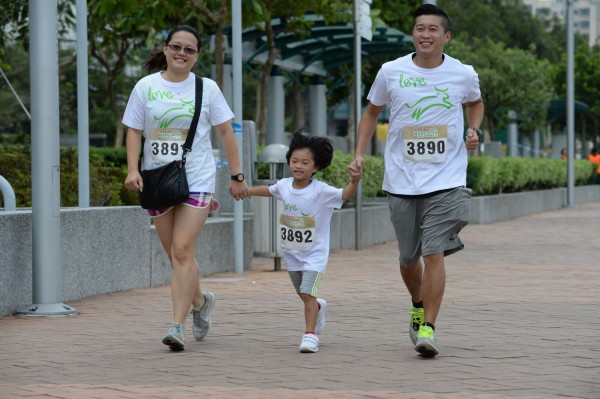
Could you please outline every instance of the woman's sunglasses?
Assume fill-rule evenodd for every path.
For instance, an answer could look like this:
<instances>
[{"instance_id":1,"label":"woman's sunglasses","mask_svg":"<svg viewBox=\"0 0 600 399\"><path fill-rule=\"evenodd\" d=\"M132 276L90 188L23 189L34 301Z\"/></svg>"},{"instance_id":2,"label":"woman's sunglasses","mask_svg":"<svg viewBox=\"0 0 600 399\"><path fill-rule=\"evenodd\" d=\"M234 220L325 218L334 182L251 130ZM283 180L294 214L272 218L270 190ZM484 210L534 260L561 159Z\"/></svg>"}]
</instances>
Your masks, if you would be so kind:
<instances>
[{"instance_id":1,"label":"woman's sunglasses","mask_svg":"<svg viewBox=\"0 0 600 399\"><path fill-rule=\"evenodd\" d=\"M172 51L176 53L178 53L183 49L186 54L190 55L194 55L199 52L195 49L190 47L184 47L178 44L168 44L167 47Z\"/></svg>"}]
</instances>

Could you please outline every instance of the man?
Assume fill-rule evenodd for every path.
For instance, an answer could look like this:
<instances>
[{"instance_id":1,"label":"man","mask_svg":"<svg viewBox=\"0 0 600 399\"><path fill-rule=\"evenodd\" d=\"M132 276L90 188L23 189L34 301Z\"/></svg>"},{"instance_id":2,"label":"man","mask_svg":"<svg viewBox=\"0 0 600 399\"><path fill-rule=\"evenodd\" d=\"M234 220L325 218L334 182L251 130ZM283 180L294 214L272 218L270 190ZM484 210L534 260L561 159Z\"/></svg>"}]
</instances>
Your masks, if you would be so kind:
<instances>
[{"instance_id":1,"label":"man","mask_svg":"<svg viewBox=\"0 0 600 399\"><path fill-rule=\"evenodd\" d=\"M467 151L475 150L482 138L481 125L484 113L478 77L474 69L447 55L443 51L451 36L449 19L443 10L431 4L425 4L415 11L412 36L415 52L382 65L367 97L369 102L359 124L355 161L361 169L364 163L363 155L375 130L380 111L386 104L390 109L390 124L385 150L385 171L382 190L387 191L392 220L398 241L401 276L412 298L410 317L409 334L417 352L426 357L432 357L440 353L435 337L435 324L441 304L446 281L444 257L464 248L458 236L459 231L468 223L470 215L471 190L466 188ZM464 130L463 105L465 105L468 125L465 139Z\"/></svg>"},{"instance_id":2,"label":"man","mask_svg":"<svg viewBox=\"0 0 600 399\"><path fill-rule=\"evenodd\" d=\"M598 151L595 147L591 149L591 153L588 157L589 161L596 164L597 167L596 174L595 184L600 184L600 154L598 154Z\"/></svg>"}]
</instances>

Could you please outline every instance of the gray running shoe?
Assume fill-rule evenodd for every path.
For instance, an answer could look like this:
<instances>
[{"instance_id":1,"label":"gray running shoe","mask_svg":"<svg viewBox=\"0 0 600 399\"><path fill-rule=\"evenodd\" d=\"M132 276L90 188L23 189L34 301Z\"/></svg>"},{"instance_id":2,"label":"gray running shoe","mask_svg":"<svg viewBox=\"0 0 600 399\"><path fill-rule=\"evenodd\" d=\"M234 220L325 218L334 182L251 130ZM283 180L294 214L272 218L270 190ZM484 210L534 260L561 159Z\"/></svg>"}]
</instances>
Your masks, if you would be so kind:
<instances>
[{"instance_id":1,"label":"gray running shoe","mask_svg":"<svg viewBox=\"0 0 600 399\"><path fill-rule=\"evenodd\" d=\"M419 328L423 324L424 320L424 308L416 308L411 305L410 313L410 319L409 330L408 328L410 338L413 345L417 345L416 344Z\"/></svg>"},{"instance_id":2,"label":"gray running shoe","mask_svg":"<svg viewBox=\"0 0 600 399\"><path fill-rule=\"evenodd\" d=\"M170 330L164 337L162 341L163 344L169 346L171 350L179 351L184 349L185 339L185 335L183 330L183 326L181 323L177 323L173 322Z\"/></svg>"},{"instance_id":3,"label":"gray running shoe","mask_svg":"<svg viewBox=\"0 0 600 399\"><path fill-rule=\"evenodd\" d=\"M419 329L415 350L420 353L424 357L433 357L440 353L439 351L435 337L435 333L433 329L426 325L421 325Z\"/></svg>"},{"instance_id":4,"label":"gray running shoe","mask_svg":"<svg viewBox=\"0 0 600 399\"><path fill-rule=\"evenodd\" d=\"M319 341L319 339L316 334L304 334L301 343L299 347L300 352L305 353L314 353L318 351Z\"/></svg>"},{"instance_id":5,"label":"gray running shoe","mask_svg":"<svg viewBox=\"0 0 600 399\"><path fill-rule=\"evenodd\" d=\"M211 318L211 314L215 306L216 301L216 297L214 293L210 292L204 292L203 294L205 301L203 305L200 309L192 308L193 324L192 330L195 339L200 341L204 339L209 333L212 325Z\"/></svg>"},{"instance_id":6,"label":"gray running shoe","mask_svg":"<svg viewBox=\"0 0 600 399\"><path fill-rule=\"evenodd\" d=\"M327 306L327 302L323 299L321 298L317 298L317 302L319 303L320 307L318 313L318 315L315 328L315 334L319 335L320 334L324 331L325 327L325 322Z\"/></svg>"}]
</instances>

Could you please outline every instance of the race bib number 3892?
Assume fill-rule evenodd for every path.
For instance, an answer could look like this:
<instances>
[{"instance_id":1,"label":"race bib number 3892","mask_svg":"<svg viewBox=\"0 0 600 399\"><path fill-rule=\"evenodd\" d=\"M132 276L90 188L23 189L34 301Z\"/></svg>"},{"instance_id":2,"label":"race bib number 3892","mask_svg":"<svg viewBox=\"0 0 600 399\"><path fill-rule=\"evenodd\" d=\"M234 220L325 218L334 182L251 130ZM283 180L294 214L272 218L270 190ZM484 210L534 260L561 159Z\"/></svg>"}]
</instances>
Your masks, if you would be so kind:
<instances>
[{"instance_id":1,"label":"race bib number 3892","mask_svg":"<svg viewBox=\"0 0 600 399\"><path fill-rule=\"evenodd\" d=\"M281 214L280 219L280 230L281 246L286 249L303 250L309 249L314 244L316 230L314 218L311 216L294 216Z\"/></svg>"},{"instance_id":2,"label":"race bib number 3892","mask_svg":"<svg viewBox=\"0 0 600 399\"><path fill-rule=\"evenodd\" d=\"M447 129L447 125L435 125L433 126L407 126L403 128L404 134L404 155L406 159L415 162L425 162L440 163L445 161L447 152L447 142L448 136Z\"/></svg>"}]
</instances>

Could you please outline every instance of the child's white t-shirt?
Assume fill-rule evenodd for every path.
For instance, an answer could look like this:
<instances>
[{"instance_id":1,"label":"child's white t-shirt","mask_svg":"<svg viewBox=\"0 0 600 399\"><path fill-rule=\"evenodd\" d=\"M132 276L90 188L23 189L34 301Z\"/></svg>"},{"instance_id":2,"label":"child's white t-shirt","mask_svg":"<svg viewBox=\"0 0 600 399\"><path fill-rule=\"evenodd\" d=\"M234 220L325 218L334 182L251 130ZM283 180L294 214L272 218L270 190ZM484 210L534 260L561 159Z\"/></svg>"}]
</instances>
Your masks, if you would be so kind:
<instances>
[{"instance_id":1,"label":"child's white t-shirt","mask_svg":"<svg viewBox=\"0 0 600 399\"><path fill-rule=\"evenodd\" d=\"M412 60L413 53L405 56L383 64L371 88L367 98L374 106L388 105L390 109L389 127L385 149L385 171L383 185L383 190L393 194L418 195L466 185L467 154L464 139L463 103L476 101L481 97L478 76L472 67L445 54L442 65L432 69L418 67Z\"/></svg>"},{"instance_id":2,"label":"child's white t-shirt","mask_svg":"<svg viewBox=\"0 0 600 399\"><path fill-rule=\"evenodd\" d=\"M142 166L143 170L153 169L176 159L181 159L183 145L192 120L195 108L195 74L191 73L185 81L173 83L166 80L158 72L147 76L138 81L131 94L123 118L124 125L144 132L145 137ZM216 163L213 156L210 138L211 127L231 120L234 115L215 81L203 77L203 92L201 112L191 151L186 154L186 168L190 192L215 192Z\"/></svg>"},{"instance_id":3,"label":"child's white t-shirt","mask_svg":"<svg viewBox=\"0 0 600 399\"><path fill-rule=\"evenodd\" d=\"M288 271L305 271L309 270L324 273L326 269L328 259L330 242L330 225L334 209L340 209L343 203L342 194L343 190L329 185L313 178L311 182L306 188L298 189L293 187L293 178L289 177L281 180L269 187L269 191L274 197L283 201L283 210L280 216L278 233L281 237L283 252L283 258Z\"/></svg>"}]
</instances>

